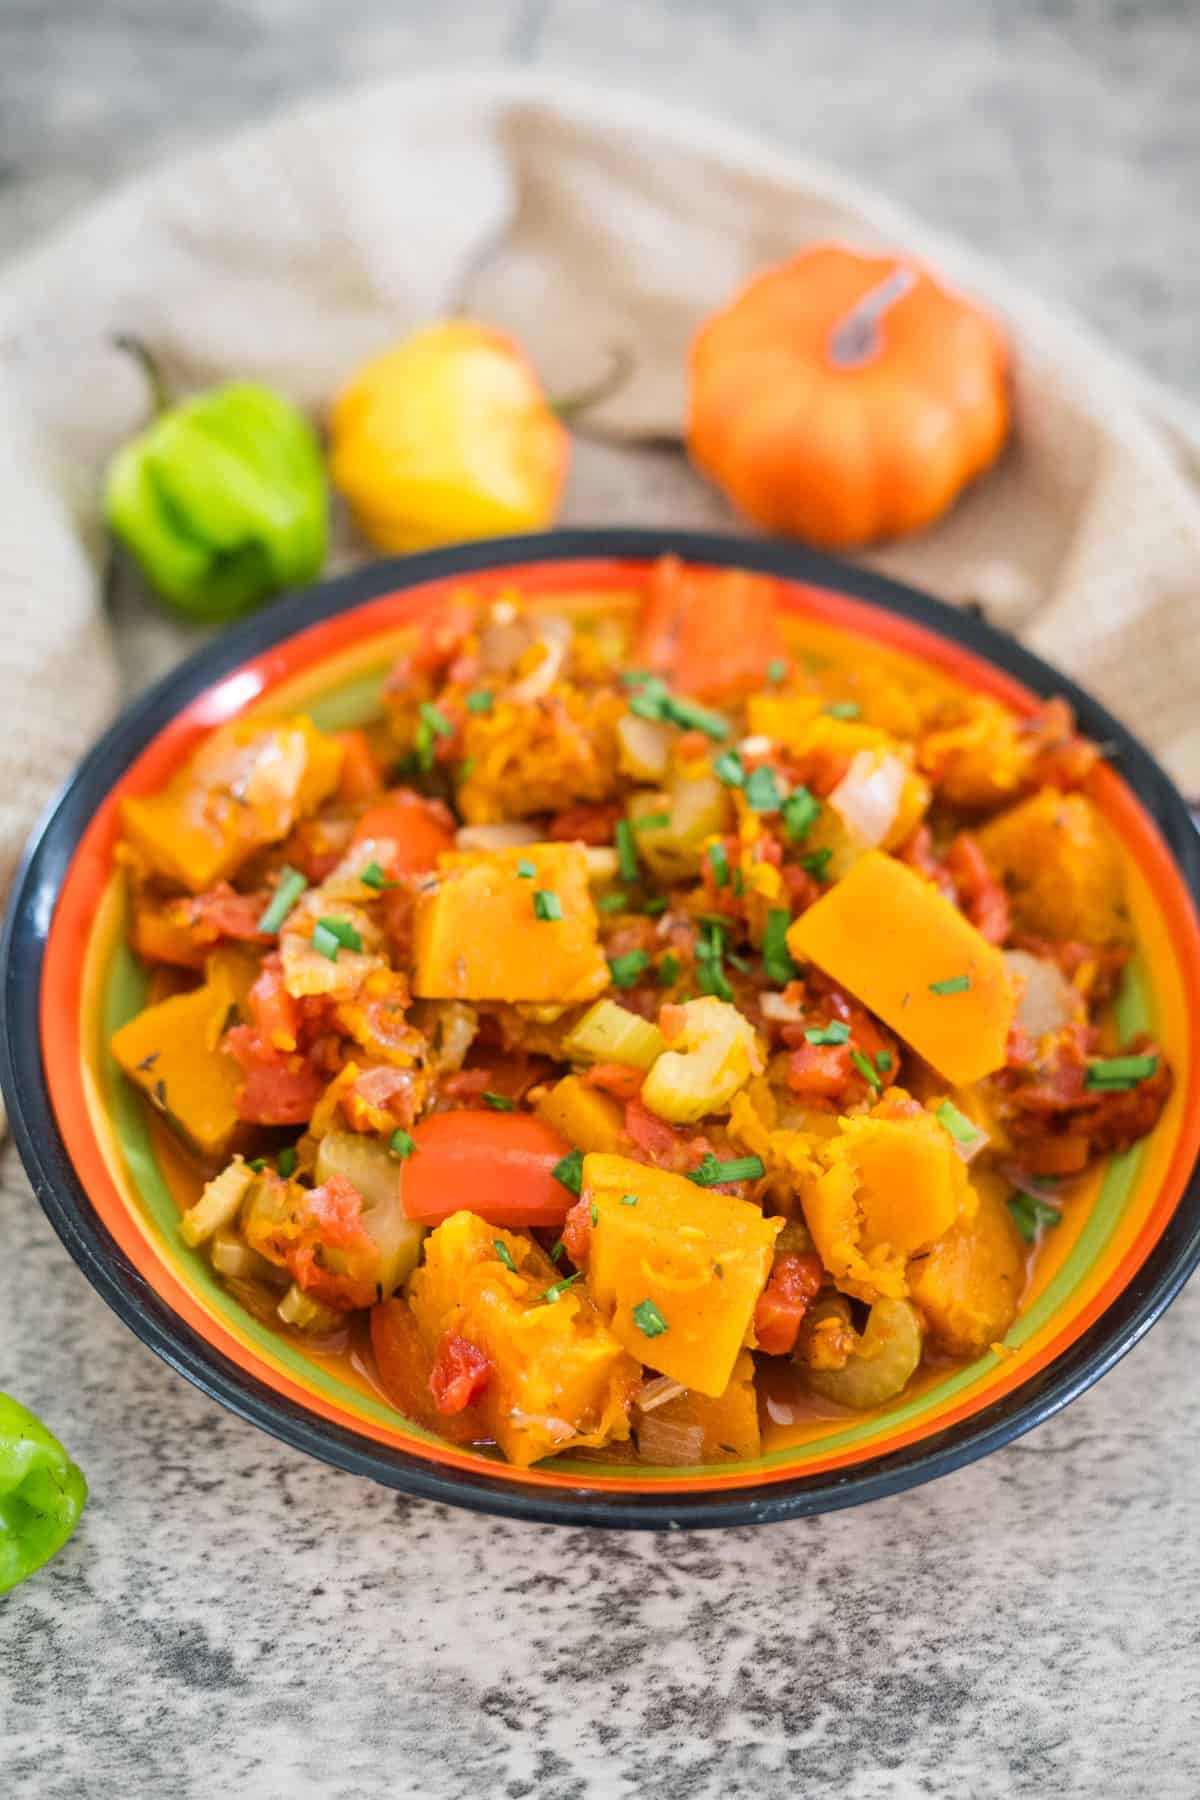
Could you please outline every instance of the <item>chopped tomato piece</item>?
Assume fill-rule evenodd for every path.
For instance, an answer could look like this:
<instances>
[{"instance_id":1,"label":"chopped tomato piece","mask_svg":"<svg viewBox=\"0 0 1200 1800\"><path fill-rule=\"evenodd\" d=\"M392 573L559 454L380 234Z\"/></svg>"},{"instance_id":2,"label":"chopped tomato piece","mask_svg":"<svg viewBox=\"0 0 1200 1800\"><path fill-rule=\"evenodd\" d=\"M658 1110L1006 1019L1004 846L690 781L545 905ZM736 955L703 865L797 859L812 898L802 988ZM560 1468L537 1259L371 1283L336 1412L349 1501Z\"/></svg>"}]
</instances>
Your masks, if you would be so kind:
<instances>
[{"instance_id":1,"label":"chopped tomato piece","mask_svg":"<svg viewBox=\"0 0 1200 1800\"><path fill-rule=\"evenodd\" d=\"M326 1079L298 1054L286 1057L273 1053L264 1056L262 1042L252 1027L238 1025L225 1034L222 1045L242 1067L244 1080L236 1100L238 1116L247 1122L265 1125L298 1125L307 1123L326 1086Z\"/></svg>"},{"instance_id":2,"label":"chopped tomato piece","mask_svg":"<svg viewBox=\"0 0 1200 1800\"><path fill-rule=\"evenodd\" d=\"M450 814L440 802L427 800L409 790L399 789L391 792L377 804L370 807L358 822L351 841L352 845L376 839L391 840L397 847L386 872L389 876L431 870L436 866L438 856L454 847L454 826Z\"/></svg>"},{"instance_id":3,"label":"chopped tomato piece","mask_svg":"<svg viewBox=\"0 0 1200 1800\"><path fill-rule=\"evenodd\" d=\"M342 745L343 756L337 791L339 800L352 805L373 800L383 792L384 782L377 758L364 731L356 729L334 734L336 741Z\"/></svg>"},{"instance_id":4,"label":"chopped tomato piece","mask_svg":"<svg viewBox=\"0 0 1200 1800\"><path fill-rule=\"evenodd\" d=\"M776 613L776 583L770 578L735 570L686 569L676 557L666 557L653 570L632 654L633 665L665 675L679 692L703 697L745 692L762 683L772 660L783 653L783 645Z\"/></svg>"},{"instance_id":5,"label":"chopped tomato piece","mask_svg":"<svg viewBox=\"0 0 1200 1800\"><path fill-rule=\"evenodd\" d=\"M988 942L999 945L1007 939L1011 926L1010 908L1006 891L990 870L976 839L966 832L957 835L946 852L945 867L954 883L960 907Z\"/></svg>"},{"instance_id":6,"label":"chopped tomato piece","mask_svg":"<svg viewBox=\"0 0 1200 1800\"><path fill-rule=\"evenodd\" d=\"M568 1154L569 1145L544 1122L528 1113L459 1110L426 1116L413 1130L415 1149L403 1165L401 1195L407 1217L432 1226L460 1210L469 1210L493 1224L515 1227L562 1224L571 1200L570 1191L552 1174L556 1164Z\"/></svg>"},{"instance_id":7,"label":"chopped tomato piece","mask_svg":"<svg viewBox=\"0 0 1200 1800\"><path fill-rule=\"evenodd\" d=\"M790 1053L788 1064L787 1079L789 1088L796 1094L823 1100L835 1100L849 1085L854 1073L849 1044L819 1045L804 1043Z\"/></svg>"},{"instance_id":8,"label":"chopped tomato piece","mask_svg":"<svg viewBox=\"0 0 1200 1800\"><path fill-rule=\"evenodd\" d=\"M264 1046L286 1054L296 1051L299 1038L299 1007L297 1001L286 989L280 955L274 953L265 959L260 972L249 993L248 1004L252 1019Z\"/></svg>"},{"instance_id":9,"label":"chopped tomato piece","mask_svg":"<svg viewBox=\"0 0 1200 1800\"><path fill-rule=\"evenodd\" d=\"M461 1413L483 1394L492 1374L491 1363L483 1350L453 1330L446 1330L438 1344L429 1378L429 1387L439 1414L450 1415Z\"/></svg>"},{"instance_id":10,"label":"chopped tomato piece","mask_svg":"<svg viewBox=\"0 0 1200 1800\"><path fill-rule=\"evenodd\" d=\"M580 1198L569 1210L562 1228L561 1239L567 1253L577 1267L582 1267L586 1262L590 1245L591 1222L590 1217L590 1202Z\"/></svg>"},{"instance_id":11,"label":"chopped tomato piece","mask_svg":"<svg viewBox=\"0 0 1200 1800\"><path fill-rule=\"evenodd\" d=\"M557 813L550 822L548 837L556 841L578 841L597 847L612 844L617 820L624 816L624 808L619 802L576 805Z\"/></svg>"},{"instance_id":12,"label":"chopped tomato piece","mask_svg":"<svg viewBox=\"0 0 1200 1800\"><path fill-rule=\"evenodd\" d=\"M628 1100L636 1097L640 1092L646 1072L628 1065L614 1064L595 1064L584 1076L585 1083L608 1093L621 1100Z\"/></svg>"},{"instance_id":13,"label":"chopped tomato piece","mask_svg":"<svg viewBox=\"0 0 1200 1800\"><path fill-rule=\"evenodd\" d=\"M428 1430L437 1431L457 1444L488 1437L488 1433L469 1406L453 1416L438 1413L429 1385L434 1359L425 1344L407 1301L394 1297L372 1306L370 1314L370 1337L378 1378L388 1400L405 1416Z\"/></svg>"},{"instance_id":14,"label":"chopped tomato piece","mask_svg":"<svg viewBox=\"0 0 1200 1800\"><path fill-rule=\"evenodd\" d=\"M813 1253L785 1252L776 1257L772 1272L756 1306L754 1328L759 1350L771 1355L787 1355L794 1349L799 1329L809 1305L819 1290L823 1279L823 1268L819 1258Z\"/></svg>"}]
</instances>

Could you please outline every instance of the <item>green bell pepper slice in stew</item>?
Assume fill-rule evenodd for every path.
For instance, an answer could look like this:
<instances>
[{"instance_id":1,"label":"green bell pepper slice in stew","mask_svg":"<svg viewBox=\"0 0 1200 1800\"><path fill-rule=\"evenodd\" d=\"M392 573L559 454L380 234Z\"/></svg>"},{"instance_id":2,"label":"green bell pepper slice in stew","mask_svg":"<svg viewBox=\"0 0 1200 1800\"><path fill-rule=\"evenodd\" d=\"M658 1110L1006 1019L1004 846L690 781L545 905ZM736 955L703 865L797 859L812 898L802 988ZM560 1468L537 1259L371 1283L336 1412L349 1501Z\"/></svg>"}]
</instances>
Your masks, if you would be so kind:
<instances>
[{"instance_id":1,"label":"green bell pepper slice in stew","mask_svg":"<svg viewBox=\"0 0 1200 1800\"><path fill-rule=\"evenodd\" d=\"M146 369L158 416L112 458L107 477L105 503L110 530L129 548L160 597L194 617L215 621L242 613L276 590L310 580L322 567L327 547L327 488L316 434L304 416L282 395L254 383L230 383L170 405L153 360L135 340L119 340Z\"/></svg>"},{"instance_id":2,"label":"green bell pepper slice in stew","mask_svg":"<svg viewBox=\"0 0 1200 1800\"><path fill-rule=\"evenodd\" d=\"M55 1555L71 1535L81 1515L88 1494L86 1479L56 1438L26 1407L0 1392L0 1595L19 1584Z\"/></svg>"}]
</instances>

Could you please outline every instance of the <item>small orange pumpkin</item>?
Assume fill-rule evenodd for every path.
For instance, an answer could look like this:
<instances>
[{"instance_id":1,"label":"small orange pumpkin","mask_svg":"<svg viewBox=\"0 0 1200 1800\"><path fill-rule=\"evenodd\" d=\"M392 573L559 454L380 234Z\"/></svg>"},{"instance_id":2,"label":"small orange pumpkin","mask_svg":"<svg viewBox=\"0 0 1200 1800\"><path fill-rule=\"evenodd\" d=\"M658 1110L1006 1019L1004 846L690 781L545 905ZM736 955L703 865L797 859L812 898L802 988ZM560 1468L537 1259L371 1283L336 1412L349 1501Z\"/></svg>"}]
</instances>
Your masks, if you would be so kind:
<instances>
[{"instance_id":1,"label":"small orange pumpkin","mask_svg":"<svg viewBox=\"0 0 1200 1800\"><path fill-rule=\"evenodd\" d=\"M1006 438L1010 420L1006 341L990 316L903 257L868 255L838 245L815 246L757 277L703 324L691 345L687 441L692 459L752 521L829 548L846 548L927 526L945 511L967 483L994 462Z\"/></svg>"}]
</instances>

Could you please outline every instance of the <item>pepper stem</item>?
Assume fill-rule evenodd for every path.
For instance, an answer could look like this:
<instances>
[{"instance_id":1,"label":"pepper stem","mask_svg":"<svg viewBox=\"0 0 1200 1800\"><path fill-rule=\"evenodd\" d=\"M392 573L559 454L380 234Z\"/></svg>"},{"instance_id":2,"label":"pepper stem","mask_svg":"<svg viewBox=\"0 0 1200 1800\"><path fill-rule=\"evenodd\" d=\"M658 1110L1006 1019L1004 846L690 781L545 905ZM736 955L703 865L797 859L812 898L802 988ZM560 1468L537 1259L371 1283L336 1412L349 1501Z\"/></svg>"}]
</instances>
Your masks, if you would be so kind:
<instances>
[{"instance_id":1,"label":"pepper stem","mask_svg":"<svg viewBox=\"0 0 1200 1800\"><path fill-rule=\"evenodd\" d=\"M149 388L153 412L156 417L166 411L171 403L171 396L160 366L145 344L139 339L130 335L119 334L113 338L113 346L131 355L139 364Z\"/></svg>"},{"instance_id":2,"label":"pepper stem","mask_svg":"<svg viewBox=\"0 0 1200 1800\"><path fill-rule=\"evenodd\" d=\"M627 347L609 346L609 369L594 382L560 396L551 397L548 403L552 412L565 424L571 425L572 421L603 402L625 386L634 368L634 357Z\"/></svg>"}]
</instances>

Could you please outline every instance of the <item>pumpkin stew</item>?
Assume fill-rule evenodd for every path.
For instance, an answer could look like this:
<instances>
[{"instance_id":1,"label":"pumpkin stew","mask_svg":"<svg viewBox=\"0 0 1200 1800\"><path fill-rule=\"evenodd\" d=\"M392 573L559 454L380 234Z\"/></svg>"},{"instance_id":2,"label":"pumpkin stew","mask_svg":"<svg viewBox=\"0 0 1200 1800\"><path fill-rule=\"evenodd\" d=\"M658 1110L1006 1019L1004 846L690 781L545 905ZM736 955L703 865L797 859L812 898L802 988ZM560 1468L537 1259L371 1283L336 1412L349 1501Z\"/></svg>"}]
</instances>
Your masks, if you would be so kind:
<instances>
[{"instance_id":1,"label":"pumpkin stew","mask_svg":"<svg viewBox=\"0 0 1200 1800\"><path fill-rule=\"evenodd\" d=\"M306 717L247 716L216 730L162 791L124 801L122 846L132 947L155 970L149 1001L112 1039L118 1064L180 1147L189 1189L179 1229L243 1303L323 1356L351 1353L405 1417L457 1444L492 1444L521 1467L566 1449L662 1465L755 1459L768 1417L878 1409L952 1359L973 1359L1005 1339L1036 1258L1096 1162L1154 1128L1172 1079L1155 1042L1117 1042L1111 1001L1133 947L1118 850L1087 790L1097 756L1059 700L1023 717L904 658L782 617L769 578L690 569L664 559L634 599L484 600L465 589L424 623L385 686L381 716L364 730L322 732Z\"/></svg>"}]
</instances>

